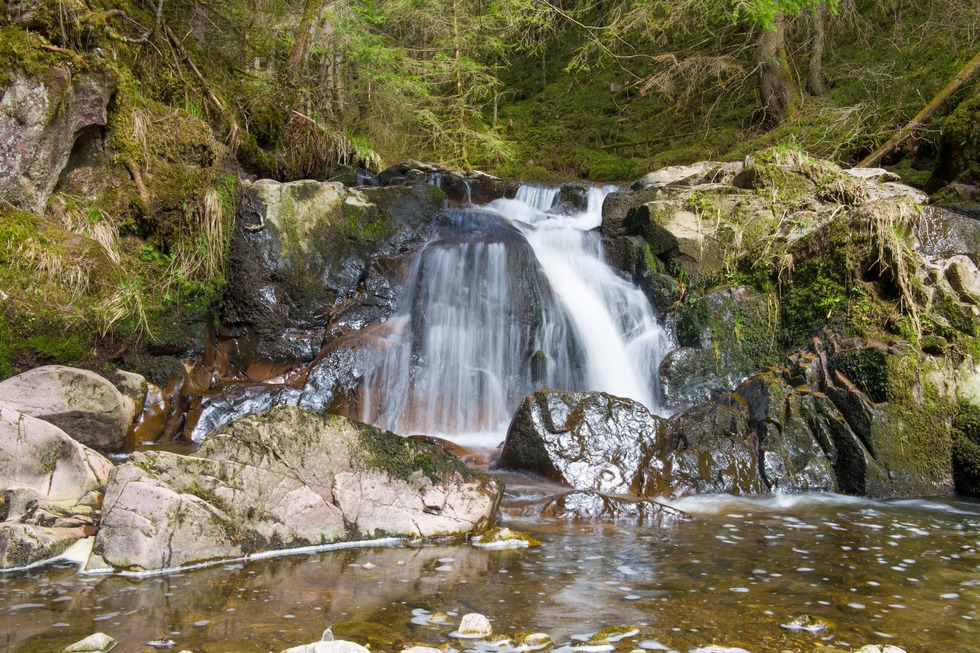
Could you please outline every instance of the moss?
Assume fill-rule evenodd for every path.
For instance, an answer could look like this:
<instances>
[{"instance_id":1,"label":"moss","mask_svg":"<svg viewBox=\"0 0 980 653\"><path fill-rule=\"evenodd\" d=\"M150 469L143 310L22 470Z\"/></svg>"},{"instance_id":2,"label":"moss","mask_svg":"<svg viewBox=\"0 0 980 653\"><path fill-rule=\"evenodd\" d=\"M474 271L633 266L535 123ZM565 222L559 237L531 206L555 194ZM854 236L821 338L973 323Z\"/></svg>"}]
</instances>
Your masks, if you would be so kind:
<instances>
[{"instance_id":1,"label":"moss","mask_svg":"<svg viewBox=\"0 0 980 653\"><path fill-rule=\"evenodd\" d=\"M884 350L873 348L862 348L841 351L831 356L829 362L832 371L839 371L867 395L874 403L881 403L889 400L889 372L888 363L889 355Z\"/></svg>"},{"instance_id":2,"label":"moss","mask_svg":"<svg viewBox=\"0 0 980 653\"><path fill-rule=\"evenodd\" d=\"M461 461L427 444L403 438L390 432L370 426L359 424L358 442L363 453L362 461L367 467L383 471L394 479L410 481L420 473L434 482L438 483L457 474L466 480L472 478L476 475ZM342 419L328 415L327 419Z\"/></svg>"},{"instance_id":3,"label":"moss","mask_svg":"<svg viewBox=\"0 0 980 653\"><path fill-rule=\"evenodd\" d=\"M65 57L44 48L47 43L45 39L35 32L25 30L14 26L7 25L0 27L0 71L6 74L10 71L19 70L29 76L44 80L51 75L53 68L65 61Z\"/></svg>"}]
</instances>

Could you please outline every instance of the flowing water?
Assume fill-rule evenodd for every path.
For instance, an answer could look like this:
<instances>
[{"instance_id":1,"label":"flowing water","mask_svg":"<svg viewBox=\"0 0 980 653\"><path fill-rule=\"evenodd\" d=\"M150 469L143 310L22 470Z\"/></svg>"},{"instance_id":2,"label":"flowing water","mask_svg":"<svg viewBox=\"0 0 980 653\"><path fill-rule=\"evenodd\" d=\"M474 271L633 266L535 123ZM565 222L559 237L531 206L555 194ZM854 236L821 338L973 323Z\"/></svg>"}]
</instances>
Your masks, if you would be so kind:
<instances>
[{"instance_id":1,"label":"flowing water","mask_svg":"<svg viewBox=\"0 0 980 653\"><path fill-rule=\"evenodd\" d=\"M274 651L316 640L329 625L337 636L395 653L411 642L468 651L511 653L515 650L451 637L465 612L487 614L497 634L544 631L567 651L695 650L713 643L755 653L808 652L823 646L857 647L865 643L896 644L911 652L980 651L977 615L980 602L980 504L964 500L881 502L827 495L758 499L710 497L683 500L676 505L694 516L659 527L630 522L563 522L520 517L520 505L564 489L508 474L503 523L540 539L541 547L523 550L485 550L458 543L353 548L249 560L148 577L80 575L68 561L0 575L0 652L55 651L99 630L120 640L119 651L188 650L197 652ZM419 256L402 309L381 331L387 340L382 362L368 375L361 417L403 432L440 433L484 448L498 443L520 397L539 387L600 390L637 399L656 411L660 407L656 369L670 342L642 294L603 263L597 228L605 189L592 189L584 210L561 210L556 189L525 185L515 199L447 210L436 236ZM602 628L636 626L636 632L609 646L581 647L582 640ZM827 627L813 632L787 627L805 614L825 621Z\"/></svg>"},{"instance_id":2,"label":"flowing water","mask_svg":"<svg viewBox=\"0 0 980 653\"><path fill-rule=\"evenodd\" d=\"M522 185L515 199L500 199L480 207L468 206L446 210L438 235L421 251L401 307L389 324L387 351L379 368L368 374L359 417L400 433L437 434L465 444L491 446L498 444L519 401L534 389L597 390L635 399L655 411L659 408L658 366L670 343L644 294L605 264L596 228L600 225L603 198L616 187L590 188L583 209L554 211L559 189Z\"/></svg>"},{"instance_id":3,"label":"flowing water","mask_svg":"<svg viewBox=\"0 0 980 653\"><path fill-rule=\"evenodd\" d=\"M612 626L637 626L640 632L615 644L623 652L638 648L684 651L714 643L760 653L816 650L817 645L853 646L890 643L912 652L977 652L980 593L980 504L954 500L881 502L835 496L813 495L752 500L727 497L691 499L678 504L696 516L659 529L626 523L551 523L506 516L505 522L540 539L541 547L514 551L483 550L463 544L349 549L234 563L152 577L79 576L73 566L57 565L0 576L0 650L21 653L56 650L98 630L120 639L120 651L152 651L146 642L171 639L177 652L275 651L315 640L331 624L337 636L396 653L404 643L451 644L456 650L479 650L476 643L449 637L464 613L479 612L491 618L495 633L546 632L559 644L580 643L572 638ZM812 632L783 628L804 614L830 621L828 630ZM507 478L513 494L547 493L555 488L521 486L526 480ZM446 613L446 624L433 623L431 613Z\"/></svg>"}]
</instances>

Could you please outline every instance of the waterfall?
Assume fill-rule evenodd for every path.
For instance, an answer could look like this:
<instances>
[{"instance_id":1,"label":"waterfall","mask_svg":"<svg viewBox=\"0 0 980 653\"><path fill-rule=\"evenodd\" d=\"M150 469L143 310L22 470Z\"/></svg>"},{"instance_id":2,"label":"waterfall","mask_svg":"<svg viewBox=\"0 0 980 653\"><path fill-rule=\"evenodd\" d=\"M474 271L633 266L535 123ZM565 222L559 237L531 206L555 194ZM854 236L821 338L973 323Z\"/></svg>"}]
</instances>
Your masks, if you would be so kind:
<instances>
[{"instance_id":1,"label":"waterfall","mask_svg":"<svg viewBox=\"0 0 980 653\"><path fill-rule=\"evenodd\" d=\"M667 337L643 293L604 263L598 233L603 198L615 187L589 189L583 209L551 213L560 189L524 184L513 199L499 199L485 206L447 209L439 220L437 236L426 245L416 262L407 291L397 314L390 321L383 361L366 375L360 406L360 418L404 434L421 433L440 435L466 444L493 445L499 442L521 398L536 389L598 390L638 400L655 411L659 406L657 369L669 346Z\"/></svg>"}]
</instances>

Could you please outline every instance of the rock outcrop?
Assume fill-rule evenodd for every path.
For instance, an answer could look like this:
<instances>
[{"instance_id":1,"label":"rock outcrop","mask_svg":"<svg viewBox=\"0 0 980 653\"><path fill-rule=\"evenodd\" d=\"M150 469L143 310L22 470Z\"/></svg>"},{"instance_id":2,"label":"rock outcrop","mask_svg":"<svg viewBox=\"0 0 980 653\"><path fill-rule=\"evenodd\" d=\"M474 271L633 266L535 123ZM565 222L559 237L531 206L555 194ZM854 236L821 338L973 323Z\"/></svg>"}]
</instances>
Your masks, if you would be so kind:
<instances>
[{"instance_id":1,"label":"rock outcrop","mask_svg":"<svg viewBox=\"0 0 980 653\"><path fill-rule=\"evenodd\" d=\"M55 425L18 412L0 403L0 530L0 569L24 567L61 555L68 547L83 538L94 534L100 519L103 494L113 464L104 457L72 439Z\"/></svg>"},{"instance_id":2,"label":"rock outcrop","mask_svg":"<svg viewBox=\"0 0 980 653\"><path fill-rule=\"evenodd\" d=\"M788 357L785 363L751 375L734 389L664 421L634 402L599 393L569 393L544 390L527 397L512 422L498 463L501 467L531 471L576 489L651 497L714 493L763 494L775 492L832 491L879 498L899 496L940 495L953 493L952 440L948 421L960 387L954 382L942 385L943 378L971 378L967 370L956 371L911 350L827 335ZM968 460L971 440L965 434L958 442L959 459ZM595 510L606 510L594 498Z\"/></svg>"},{"instance_id":3,"label":"rock outcrop","mask_svg":"<svg viewBox=\"0 0 980 653\"><path fill-rule=\"evenodd\" d=\"M93 565L104 564L121 570L142 571L184 566L267 551L391 537L408 538L452 537L483 530L494 520L502 488L495 479L466 469L465 465L431 447L341 417L320 415L294 406L283 406L231 422L207 438L194 457L161 452L134 454L132 461L115 469L105 497L105 512L96 543Z\"/></svg>"},{"instance_id":4,"label":"rock outcrop","mask_svg":"<svg viewBox=\"0 0 980 653\"><path fill-rule=\"evenodd\" d=\"M107 107L115 89L114 83L108 75L93 72L73 73L66 67L54 67L39 78L19 74L5 87L0 102L0 181L0 196L18 208L43 213L48 199L69 159L76 137L86 128L104 126L107 122Z\"/></svg>"},{"instance_id":5,"label":"rock outcrop","mask_svg":"<svg viewBox=\"0 0 980 653\"><path fill-rule=\"evenodd\" d=\"M348 188L338 182L301 181L286 183L263 180L246 184L229 257L228 288L221 336L231 364L253 380L264 381L260 374L249 369L253 363L311 361L334 332L327 334L328 322L335 329L357 329L382 320L393 312L395 305L394 285L402 278L404 257L422 243L445 195L437 187L423 183L385 188Z\"/></svg>"}]
</instances>

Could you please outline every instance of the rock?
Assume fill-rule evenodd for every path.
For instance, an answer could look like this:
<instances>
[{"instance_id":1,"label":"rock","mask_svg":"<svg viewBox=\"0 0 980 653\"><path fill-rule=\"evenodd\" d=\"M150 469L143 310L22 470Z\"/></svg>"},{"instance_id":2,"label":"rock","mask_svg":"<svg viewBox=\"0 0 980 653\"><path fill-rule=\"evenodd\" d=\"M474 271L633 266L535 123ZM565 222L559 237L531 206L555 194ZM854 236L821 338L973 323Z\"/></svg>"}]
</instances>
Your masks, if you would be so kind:
<instances>
[{"instance_id":1,"label":"rock","mask_svg":"<svg viewBox=\"0 0 980 653\"><path fill-rule=\"evenodd\" d=\"M533 516L548 519L629 521L648 526L666 526L677 520L689 519L689 515L672 507L646 499L629 499L611 496L589 491L574 491L547 498L525 507L522 512L524 516Z\"/></svg>"},{"instance_id":2,"label":"rock","mask_svg":"<svg viewBox=\"0 0 980 653\"><path fill-rule=\"evenodd\" d=\"M947 260L944 270L944 275L952 287L960 296L963 301L975 304L980 303L980 270L972 260L965 255L956 255Z\"/></svg>"},{"instance_id":3,"label":"rock","mask_svg":"<svg viewBox=\"0 0 980 653\"><path fill-rule=\"evenodd\" d=\"M681 306L676 313L675 330L682 349L669 353L661 364L661 381L668 408L684 409L721 391L731 391L744 378L778 360L780 351L776 338L779 316L775 297L756 294L744 287L720 288Z\"/></svg>"},{"instance_id":4,"label":"rock","mask_svg":"<svg viewBox=\"0 0 980 653\"><path fill-rule=\"evenodd\" d=\"M110 381L92 372L61 366L43 366L0 382L0 402L18 412L47 421L59 427L75 440L100 451L111 452L121 448L131 425L135 421L136 407L132 401L121 394Z\"/></svg>"},{"instance_id":5,"label":"rock","mask_svg":"<svg viewBox=\"0 0 980 653\"><path fill-rule=\"evenodd\" d=\"M515 549L541 546L540 542L526 534L506 528L495 527L488 530L482 534L473 538L472 543L476 548L497 549Z\"/></svg>"},{"instance_id":6,"label":"rock","mask_svg":"<svg viewBox=\"0 0 980 653\"><path fill-rule=\"evenodd\" d=\"M0 530L0 569L17 568L35 564L60 555L77 541L94 533L99 522L103 492L112 468L110 461L72 439L56 426L0 405Z\"/></svg>"},{"instance_id":7,"label":"rock","mask_svg":"<svg viewBox=\"0 0 980 653\"><path fill-rule=\"evenodd\" d=\"M462 463L429 447L344 418L317 414L298 407L282 406L228 423L206 439L194 457L161 452L133 454L132 461L116 469L107 489L104 515L94 551L107 563L119 569L146 570L176 567L265 551L389 537L418 538L453 536L481 532L495 517L501 490L498 481L467 469Z\"/></svg>"},{"instance_id":8,"label":"rock","mask_svg":"<svg viewBox=\"0 0 980 653\"><path fill-rule=\"evenodd\" d=\"M134 420L138 418L144 407L149 389L147 379L138 373L130 372L120 369L116 369L105 376L112 383L123 396L128 398L132 402L134 415Z\"/></svg>"},{"instance_id":9,"label":"rock","mask_svg":"<svg viewBox=\"0 0 980 653\"><path fill-rule=\"evenodd\" d=\"M338 182L303 181L284 183L262 180L246 185L228 258L228 287L221 337L240 341L232 350L232 365L246 370L253 360L306 361L317 355L324 339L323 327L332 320L354 328L383 320L393 312L396 299L393 288L401 276L403 259L426 240L430 223L446 195L427 183L386 188L349 188ZM282 332L293 332L294 338L282 339Z\"/></svg>"},{"instance_id":10,"label":"rock","mask_svg":"<svg viewBox=\"0 0 980 653\"><path fill-rule=\"evenodd\" d=\"M781 624L781 627L788 630L800 630L810 632L818 632L828 630L832 630L834 626L832 622L822 618L809 615L801 615L784 624Z\"/></svg>"},{"instance_id":11,"label":"rock","mask_svg":"<svg viewBox=\"0 0 980 653\"><path fill-rule=\"evenodd\" d=\"M64 648L62 653L103 653L108 651L115 647L117 643L115 639L103 633L99 632L89 636L82 640Z\"/></svg>"},{"instance_id":12,"label":"rock","mask_svg":"<svg viewBox=\"0 0 980 653\"><path fill-rule=\"evenodd\" d=\"M0 195L20 209L43 214L49 197L69 159L76 137L87 127L107 125L107 105L116 88L110 76L97 72L73 73L66 67L53 67L37 79L17 73L5 86L0 102L0 152Z\"/></svg>"},{"instance_id":13,"label":"rock","mask_svg":"<svg viewBox=\"0 0 980 653\"><path fill-rule=\"evenodd\" d=\"M866 181L883 182L897 182L901 180L900 176L882 168L852 168L843 170L846 174Z\"/></svg>"},{"instance_id":14,"label":"rock","mask_svg":"<svg viewBox=\"0 0 980 653\"><path fill-rule=\"evenodd\" d=\"M530 471L577 489L621 494L638 493L643 483L643 477L656 462L654 455L663 446L662 419L653 415L638 402L597 392L586 393L543 390L527 396L522 402L508 430L498 464L500 468Z\"/></svg>"},{"instance_id":15,"label":"rock","mask_svg":"<svg viewBox=\"0 0 980 653\"><path fill-rule=\"evenodd\" d=\"M457 636L464 638L476 638L487 637L492 634L492 627L488 619L483 615L476 613L470 613L464 615L456 632Z\"/></svg>"},{"instance_id":16,"label":"rock","mask_svg":"<svg viewBox=\"0 0 980 653\"><path fill-rule=\"evenodd\" d=\"M904 649L891 645L877 646L879 645L866 645L856 650L856 653L907 653Z\"/></svg>"},{"instance_id":17,"label":"rock","mask_svg":"<svg viewBox=\"0 0 980 653\"><path fill-rule=\"evenodd\" d=\"M969 256L974 263L980 263L980 221L946 209L926 206L923 210L921 219L916 223L915 234L920 244L922 254L947 260L957 255Z\"/></svg>"},{"instance_id":18,"label":"rock","mask_svg":"<svg viewBox=\"0 0 980 653\"><path fill-rule=\"evenodd\" d=\"M64 554L72 545L91 534L82 528L67 528L59 527L53 528L31 524L3 522L0 525L0 570L20 569L46 562L57 558Z\"/></svg>"},{"instance_id":19,"label":"rock","mask_svg":"<svg viewBox=\"0 0 980 653\"><path fill-rule=\"evenodd\" d=\"M638 179L631 184L631 190L636 191L652 188L658 188L684 181L697 183L703 180L708 173L718 168L720 164L712 162L699 162L686 166L671 166L649 173Z\"/></svg>"},{"instance_id":20,"label":"rock","mask_svg":"<svg viewBox=\"0 0 980 653\"><path fill-rule=\"evenodd\" d=\"M283 650L281 653L370 653L370 650L356 643L343 640L334 640L330 641L320 641Z\"/></svg>"}]
</instances>

